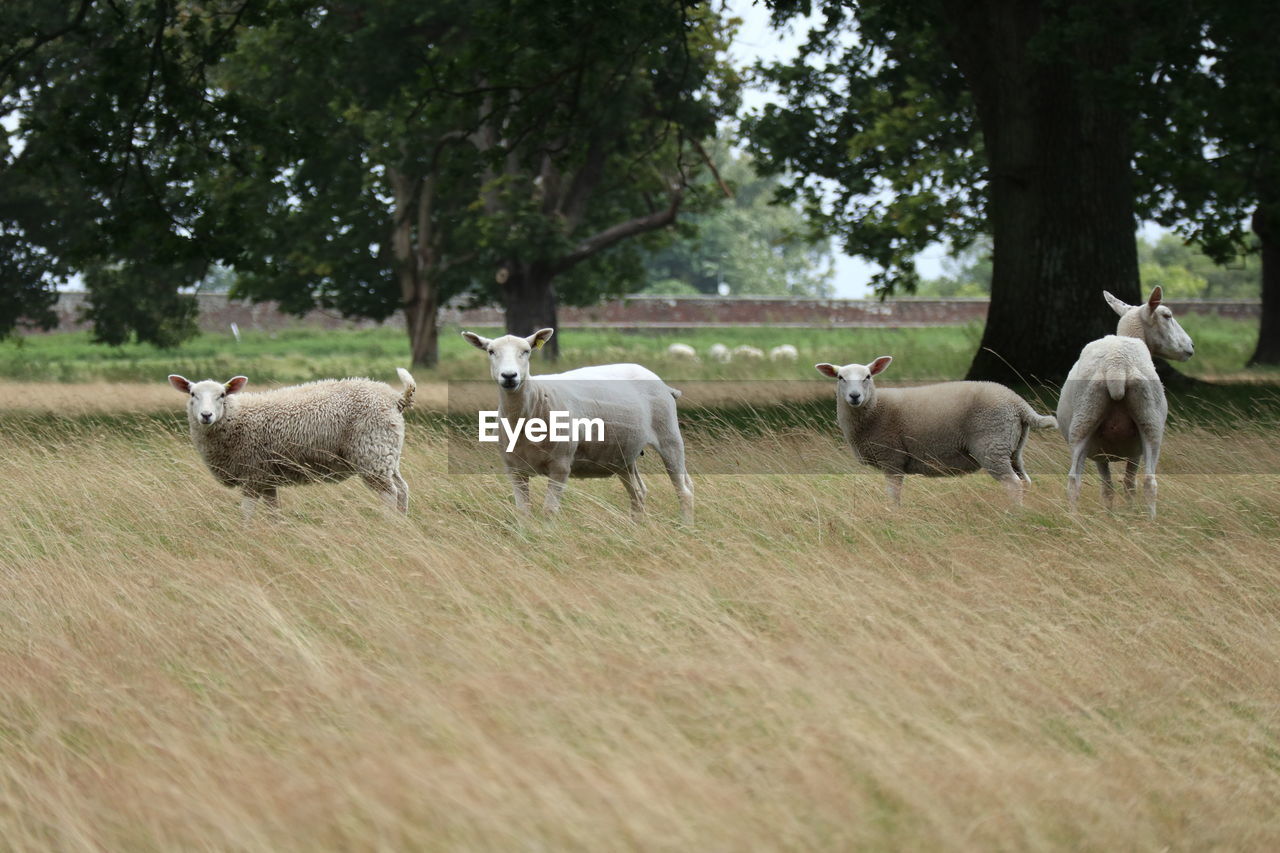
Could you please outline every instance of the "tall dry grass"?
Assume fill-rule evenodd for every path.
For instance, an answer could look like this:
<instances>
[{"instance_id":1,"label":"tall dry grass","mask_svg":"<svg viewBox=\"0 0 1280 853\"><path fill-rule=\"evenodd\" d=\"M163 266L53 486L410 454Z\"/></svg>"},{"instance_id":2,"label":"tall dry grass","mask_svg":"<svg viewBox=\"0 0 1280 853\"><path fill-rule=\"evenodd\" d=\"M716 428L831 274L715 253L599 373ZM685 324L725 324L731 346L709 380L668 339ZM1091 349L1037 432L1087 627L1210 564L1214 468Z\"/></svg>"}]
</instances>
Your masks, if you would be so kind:
<instances>
[{"instance_id":1,"label":"tall dry grass","mask_svg":"<svg viewBox=\"0 0 1280 853\"><path fill-rule=\"evenodd\" d=\"M1102 513L1094 486L1078 517L1064 513L1065 449L1054 434L1037 433L1028 460L1037 484L1025 510L1013 511L990 479L908 480L901 510L886 509L878 476L857 473L832 432L767 433L726 443L691 433L695 468L765 470L785 443L830 475L699 476L697 526L679 528L673 490L646 456L652 520L632 525L616 481L574 481L558 521L518 524L500 476L446 476L444 438L428 416L412 422L404 469L414 494L408 522L390 518L358 483L285 490L280 521L241 525L234 495L215 485L189 446L176 410L172 418L12 416L0 423L0 836L11 849L849 849L1276 849L1280 844L1280 455L1274 430L1178 428L1168 435L1158 523L1134 511ZM1223 445L1253 461L1225 467Z\"/></svg>"}]
</instances>

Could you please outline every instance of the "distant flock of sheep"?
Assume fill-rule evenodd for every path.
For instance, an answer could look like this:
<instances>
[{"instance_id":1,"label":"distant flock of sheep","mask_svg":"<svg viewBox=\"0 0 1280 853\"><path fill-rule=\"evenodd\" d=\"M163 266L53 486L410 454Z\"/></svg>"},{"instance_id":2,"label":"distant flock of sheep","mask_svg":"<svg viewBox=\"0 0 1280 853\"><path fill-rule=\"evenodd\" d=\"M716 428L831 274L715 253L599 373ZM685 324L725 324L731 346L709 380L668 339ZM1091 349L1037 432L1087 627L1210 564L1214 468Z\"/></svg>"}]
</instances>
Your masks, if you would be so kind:
<instances>
[{"instance_id":1,"label":"distant flock of sheep","mask_svg":"<svg viewBox=\"0 0 1280 853\"><path fill-rule=\"evenodd\" d=\"M1108 462L1125 460L1125 492L1132 501L1141 460L1148 513L1156 513L1156 470L1168 408L1152 356L1184 361L1194 354L1193 342L1163 303L1159 286L1141 306L1129 306L1104 291L1104 297L1120 317L1116 333L1086 345L1062 389L1056 416L1040 415L1014 391L992 382L958 381L915 387L877 389L875 379L894 360L886 354L866 364L816 364L818 373L836 380L836 420L856 458L884 473L889 498L898 504L905 475L948 476L984 470L1004 485L1016 505L1030 481L1021 457L1031 429L1057 426L1072 450L1067 484L1070 508L1076 507L1085 461L1093 459L1101 476L1103 500L1110 510L1115 495ZM245 394L246 377L192 382L176 374L168 377L173 387L187 395L190 435L203 460L220 484L241 490L246 519L261 500L276 509L279 486L360 477L390 508L407 513L409 489L399 470L404 438L404 412L412 405L417 385L408 371L398 368L401 390L367 379L327 380L263 392ZM665 384L657 374L637 364L598 365L554 374L530 375L530 355L555 333L544 328L527 337L507 335L491 339L466 331L462 337L486 354L498 390L500 418L547 418L553 412L603 420L605 440L551 442L524 438L500 450L518 511L530 512L529 480L535 475L549 478L543 510L555 513L570 477L620 477L627 491L633 516L643 515L646 489L636 463L646 447L656 450L677 493L684 520L693 520L693 492L674 403L681 392ZM757 347L713 345L706 354L711 361L766 358ZM790 344L774 347L767 356L774 361L795 361L799 352ZM668 347L670 357L698 359L697 351L684 343Z\"/></svg>"},{"instance_id":2,"label":"distant flock of sheep","mask_svg":"<svg viewBox=\"0 0 1280 853\"><path fill-rule=\"evenodd\" d=\"M717 363L729 363L735 359L742 361L763 361L766 357L765 351L754 346L740 345L731 349L723 343L715 343L708 348L707 353L708 360ZM666 351L670 359L698 362L700 358L695 348L685 343L674 343L669 345ZM768 360L776 362L795 362L799 356L797 348L790 343L773 347L767 354Z\"/></svg>"}]
</instances>

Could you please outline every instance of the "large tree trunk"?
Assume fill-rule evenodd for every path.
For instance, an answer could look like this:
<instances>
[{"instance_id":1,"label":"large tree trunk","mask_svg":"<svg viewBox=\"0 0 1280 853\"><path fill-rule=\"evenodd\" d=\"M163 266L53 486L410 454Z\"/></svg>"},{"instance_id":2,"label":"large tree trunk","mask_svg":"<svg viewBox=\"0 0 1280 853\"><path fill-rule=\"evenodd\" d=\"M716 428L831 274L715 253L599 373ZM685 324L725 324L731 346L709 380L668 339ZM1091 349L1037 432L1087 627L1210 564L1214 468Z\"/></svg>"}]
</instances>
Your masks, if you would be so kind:
<instances>
[{"instance_id":1,"label":"large tree trunk","mask_svg":"<svg viewBox=\"0 0 1280 853\"><path fill-rule=\"evenodd\" d=\"M1030 44L1053 13L1042 5L1021 0L995 0L980 4L947 2L949 50L973 91L989 165L989 214L994 244L991 305L983 337L968 377L1010 382L1061 382L1086 343L1114 331L1116 318L1101 296L1104 288L1131 304L1139 299L1134 197L1131 181L1130 119L1121 99L1079 70L1076 63L1099 72L1115 66L1124 47L1103 39L1070 48L1075 62L1038 57Z\"/></svg>"},{"instance_id":2,"label":"large tree trunk","mask_svg":"<svg viewBox=\"0 0 1280 853\"><path fill-rule=\"evenodd\" d=\"M430 368L438 364L438 294L432 276L439 273L432 245L431 209L435 183L434 178L415 178L394 167L388 167L387 172L395 197L395 216L391 236L394 270L399 284L407 332L410 340L412 366Z\"/></svg>"},{"instance_id":3,"label":"large tree trunk","mask_svg":"<svg viewBox=\"0 0 1280 853\"><path fill-rule=\"evenodd\" d=\"M405 320L410 342L412 361L413 366L431 368L438 364L438 308L435 290L424 282L417 282L417 295L405 308Z\"/></svg>"},{"instance_id":4,"label":"large tree trunk","mask_svg":"<svg viewBox=\"0 0 1280 853\"><path fill-rule=\"evenodd\" d=\"M1252 227L1260 242L1261 250L1262 289L1261 296L1261 317L1258 342L1254 353L1249 360L1248 365L1280 365L1280 232L1261 204L1252 217ZM1270 209L1280 209L1279 205Z\"/></svg>"},{"instance_id":5,"label":"large tree trunk","mask_svg":"<svg viewBox=\"0 0 1280 853\"><path fill-rule=\"evenodd\" d=\"M512 262L506 265L500 275L505 278L501 283L507 334L527 336L542 328L557 328L557 300L554 285L554 273L548 265ZM555 335L545 344L542 350L548 360L557 360L559 353L559 335Z\"/></svg>"}]
</instances>

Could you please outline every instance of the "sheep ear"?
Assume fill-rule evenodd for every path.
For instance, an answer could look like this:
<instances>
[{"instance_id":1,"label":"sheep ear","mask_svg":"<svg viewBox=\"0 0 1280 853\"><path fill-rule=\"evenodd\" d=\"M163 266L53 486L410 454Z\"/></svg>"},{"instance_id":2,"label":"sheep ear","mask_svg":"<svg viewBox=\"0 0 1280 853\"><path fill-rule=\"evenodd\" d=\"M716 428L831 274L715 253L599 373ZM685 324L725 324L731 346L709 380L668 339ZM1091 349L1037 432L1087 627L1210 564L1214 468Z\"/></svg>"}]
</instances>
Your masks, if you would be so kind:
<instances>
[{"instance_id":1,"label":"sheep ear","mask_svg":"<svg viewBox=\"0 0 1280 853\"><path fill-rule=\"evenodd\" d=\"M870 375L874 376L880 373L889 366L893 359L893 356L882 356L877 358L867 366Z\"/></svg>"},{"instance_id":2,"label":"sheep ear","mask_svg":"<svg viewBox=\"0 0 1280 853\"><path fill-rule=\"evenodd\" d=\"M1149 313L1153 313L1160 305L1162 301L1162 290L1161 286L1155 286L1152 291L1147 301L1146 307Z\"/></svg>"},{"instance_id":3,"label":"sheep ear","mask_svg":"<svg viewBox=\"0 0 1280 853\"><path fill-rule=\"evenodd\" d=\"M486 349L491 342L491 340L469 331L464 331L460 334L477 349Z\"/></svg>"},{"instance_id":4,"label":"sheep ear","mask_svg":"<svg viewBox=\"0 0 1280 853\"><path fill-rule=\"evenodd\" d=\"M173 374L168 376L169 383L177 390L183 393L189 393L191 382L180 375Z\"/></svg>"},{"instance_id":5,"label":"sheep ear","mask_svg":"<svg viewBox=\"0 0 1280 853\"><path fill-rule=\"evenodd\" d=\"M225 389L227 394L232 394L241 391L248 381L247 376L239 375L225 383Z\"/></svg>"},{"instance_id":6,"label":"sheep ear","mask_svg":"<svg viewBox=\"0 0 1280 853\"><path fill-rule=\"evenodd\" d=\"M554 329L550 328L542 328L526 339L533 349L540 349L554 334Z\"/></svg>"},{"instance_id":7,"label":"sheep ear","mask_svg":"<svg viewBox=\"0 0 1280 853\"><path fill-rule=\"evenodd\" d=\"M1131 306L1118 299L1109 292L1104 290L1103 295L1106 301L1117 314L1122 316L1130 310Z\"/></svg>"},{"instance_id":8,"label":"sheep ear","mask_svg":"<svg viewBox=\"0 0 1280 853\"><path fill-rule=\"evenodd\" d=\"M819 363L815 364L815 368L819 373L832 378L838 378L838 366L828 363Z\"/></svg>"}]
</instances>

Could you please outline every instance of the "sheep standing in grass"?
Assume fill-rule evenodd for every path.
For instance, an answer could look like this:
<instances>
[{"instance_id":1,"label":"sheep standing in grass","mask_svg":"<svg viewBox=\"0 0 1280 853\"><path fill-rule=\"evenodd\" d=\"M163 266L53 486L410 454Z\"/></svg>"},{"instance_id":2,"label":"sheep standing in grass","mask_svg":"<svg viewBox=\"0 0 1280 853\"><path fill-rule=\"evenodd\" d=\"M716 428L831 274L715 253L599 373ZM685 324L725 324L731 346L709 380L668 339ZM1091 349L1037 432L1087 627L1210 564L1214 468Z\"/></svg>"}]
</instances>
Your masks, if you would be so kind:
<instances>
[{"instance_id":1,"label":"sheep standing in grass","mask_svg":"<svg viewBox=\"0 0 1280 853\"><path fill-rule=\"evenodd\" d=\"M213 476L223 485L242 490L244 518L250 518L260 497L274 510L278 507L277 488L285 485L337 481L356 474L389 505L406 514L410 491L399 470L404 434L403 412L411 406L417 385L407 370L397 368L404 389L398 392L386 384L366 379L327 380L257 393L241 393L248 379L239 375L224 384L210 379L193 383L177 374L167 377L174 388L188 395L188 417L191 439Z\"/></svg>"},{"instance_id":2,"label":"sheep standing in grass","mask_svg":"<svg viewBox=\"0 0 1280 853\"><path fill-rule=\"evenodd\" d=\"M1054 427L1055 418L1038 414L1014 391L998 383L967 381L897 389L876 389L873 377L883 371L893 359L883 355L870 363L839 366L823 362L814 366L822 374L836 379L837 418L846 440L860 461L885 472L887 492L894 504L899 504L904 475L948 476L985 470L1004 485L1015 504L1021 504L1024 489L1030 480L1023 466L1022 453L1031 428Z\"/></svg>"},{"instance_id":3,"label":"sheep standing in grass","mask_svg":"<svg viewBox=\"0 0 1280 853\"><path fill-rule=\"evenodd\" d=\"M728 347L722 343L715 343L708 348L708 357L712 362L721 363L729 363L732 359L732 354Z\"/></svg>"},{"instance_id":4,"label":"sheep standing in grass","mask_svg":"<svg viewBox=\"0 0 1280 853\"><path fill-rule=\"evenodd\" d=\"M1109 464L1112 459L1126 460L1124 483L1127 498L1133 500L1139 457L1144 465L1144 491L1149 515L1155 518L1157 489L1156 472L1167 413L1167 400L1151 356L1187 361L1194 353L1194 343L1162 302L1162 289L1156 286L1144 304L1131 307L1104 290L1106 301L1120 316L1116 333L1085 345L1063 386L1057 410L1058 427L1071 447L1071 463L1068 476L1068 500L1072 509L1076 508L1086 458L1094 460L1102 482L1102 499L1109 510L1114 504L1114 489Z\"/></svg>"},{"instance_id":5,"label":"sheep standing in grass","mask_svg":"<svg viewBox=\"0 0 1280 853\"><path fill-rule=\"evenodd\" d=\"M798 350L794 345L788 344L783 344L772 348L769 352L769 359L774 362L787 361L795 362L798 358Z\"/></svg>"},{"instance_id":6,"label":"sheep standing in grass","mask_svg":"<svg viewBox=\"0 0 1280 853\"><path fill-rule=\"evenodd\" d=\"M667 349L667 354L669 358L696 362L699 360L696 350L692 346L682 343L671 343Z\"/></svg>"},{"instance_id":7,"label":"sheep standing in grass","mask_svg":"<svg viewBox=\"0 0 1280 853\"><path fill-rule=\"evenodd\" d=\"M759 361L765 359L765 353L759 348L749 345L738 345L733 350L733 357L742 360Z\"/></svg>"},{"instance_id":8,"label":"sheep standing in grass","mask_svg":"<svg viewBox=\"0 0 1280 853\"><path fill-rule=\"evenodd\" d=\"M529 477L539 474L550 478L543 507L548 514L558 512L561 493L570 477L620 477L628 493L633 517L643 516L646 490L636 463L645 446L655 447L678 494L685 522L693 521L693 486L685 468L685 450L677 419L675 401L681 392L666 385L656 374L637 364L613 364L580 368L557 374L530 376L530 355L555 333L547 327L527 337L507 335L492 340L467 331L462 337L488 354L491 375L499 387L499 418L518 434L513 443L503 445L503 459L519 512L530 512ZM521 418L549 423L557 411L572 419L600 419L604 433L565 441L537 440L519 427Z\"/></svg>"}]
</instances>

